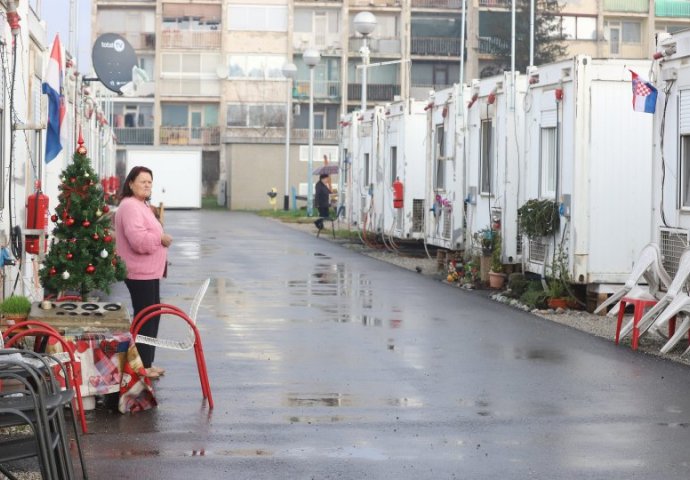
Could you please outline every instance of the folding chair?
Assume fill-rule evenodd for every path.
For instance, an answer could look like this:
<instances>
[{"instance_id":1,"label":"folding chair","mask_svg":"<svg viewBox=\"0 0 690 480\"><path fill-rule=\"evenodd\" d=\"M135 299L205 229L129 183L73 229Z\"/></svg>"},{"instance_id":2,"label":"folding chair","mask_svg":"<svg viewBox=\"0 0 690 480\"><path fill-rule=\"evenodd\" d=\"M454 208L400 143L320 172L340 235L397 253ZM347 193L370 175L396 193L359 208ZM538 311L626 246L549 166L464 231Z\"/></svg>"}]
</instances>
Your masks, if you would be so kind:
<instances>
[{"instance_id":1,"label":"folding chair","mask_svg":"<svg viewBox=\"0 0 690 480\"><path fill-rule=\"evenodd\" d=\"M334 227L335 222L339 220L340 216L344 213L344 209L345 209L344 205L340 205L336 211L334 217L321 217L320 219L323 225L323 221L329 221L331 224L332 237L335 239L336 238L335 233L335 225ZM319 228L317 232L317 238L319 237L321 232L322 228Z\"/></svg>"},{"instance_id":2,"label":"folding chair","mask_svg":"<svg viewBox=\"0 0 690 480\"><path fill-rule=\"evenodd\" d=\"M203 397L208 400L209 408L214 408L204 354L200 335L196 325L198 309L210 283L211 279L207 278L197 291L188 314L178 307L170 304L158 304L149 306L138 313L133 320L130 329L132 337L136 343L141 343L157 347L182 351L194 349ZM147 337L138 333L148 320L160 315L162 319L166 315L181 318L187 325L187 336L181 340Z\"/></svg>"}]
</instances>

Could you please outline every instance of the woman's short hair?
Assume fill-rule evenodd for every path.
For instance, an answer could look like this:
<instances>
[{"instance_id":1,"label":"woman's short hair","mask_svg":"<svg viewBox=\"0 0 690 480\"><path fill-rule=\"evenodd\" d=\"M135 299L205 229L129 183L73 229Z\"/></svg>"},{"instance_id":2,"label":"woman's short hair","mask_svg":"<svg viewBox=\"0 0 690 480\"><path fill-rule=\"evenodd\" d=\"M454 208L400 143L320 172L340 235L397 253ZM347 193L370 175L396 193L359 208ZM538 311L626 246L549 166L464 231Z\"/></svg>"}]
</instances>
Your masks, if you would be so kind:
<instances>
[{"instance_id":1,"label":"woman's short hair","mask_svg":"<svg viewBox=\"0 0 690 480\"><path fill-rule=\"evenodd\" d=\"M130 197L134 195L132 190L129 184L133 181L142 173L148 173L153 180L153 175L152 171L148 168L143 166L134 166L130 171L125 180L123 184L121 193L120 198Z\"/></svg>"}]
</instances>

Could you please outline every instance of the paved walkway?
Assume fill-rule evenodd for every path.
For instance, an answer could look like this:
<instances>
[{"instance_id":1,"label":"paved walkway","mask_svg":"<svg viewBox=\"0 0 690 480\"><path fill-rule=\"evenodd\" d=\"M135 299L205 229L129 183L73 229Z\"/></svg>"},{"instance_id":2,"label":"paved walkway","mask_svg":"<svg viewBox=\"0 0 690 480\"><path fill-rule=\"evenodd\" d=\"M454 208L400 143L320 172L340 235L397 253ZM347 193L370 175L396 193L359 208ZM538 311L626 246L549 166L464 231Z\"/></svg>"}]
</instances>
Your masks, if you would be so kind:
<instances>
[{"instance_id":1,"label":"paved walkway","mask_svg":"<svg viewBox=\"0 0 690 480\"><path fill-rule=\"evenodd\" d=\"M213 282L199 314L216 408L210 412L201 400L193 355L159 351L156 362L169 371L156 385L159 408L126 416L100 409L88 413L91 433L84 437L91 479L210 479L416 479L569 479L687 478L690 437L690 379L688 367L616 347L609 341L576 331L386 263L380 262L281 224L249 214L201 211L168 211L165 219L174 238L168 279L163 286L163 300L186 307L200 281L209 276ZM112 298L127 300L124 287L117 286Z\"/></svg>"}]
</instances>

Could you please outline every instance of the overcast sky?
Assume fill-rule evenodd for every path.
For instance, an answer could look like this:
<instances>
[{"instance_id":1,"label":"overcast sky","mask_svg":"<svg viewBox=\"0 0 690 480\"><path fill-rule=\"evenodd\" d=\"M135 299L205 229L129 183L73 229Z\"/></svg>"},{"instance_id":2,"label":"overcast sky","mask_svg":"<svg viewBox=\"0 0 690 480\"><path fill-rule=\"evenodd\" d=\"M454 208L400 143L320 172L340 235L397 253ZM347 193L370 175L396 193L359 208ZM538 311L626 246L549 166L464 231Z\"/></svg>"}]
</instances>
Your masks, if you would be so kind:
<instances>
[{"instance_id":1,"label":"overcast sky","mask_svg":"<svg viewBox=\"0 0 690 480\"><path fill-rule=\"evenodd\" d=\"M41 18L46 21L47 29L47 35L48 48L52 44L55 34L59 33L61 41L65 49L69 50L69 40L70 22L69 13L71 0L44 0L40 2L42 10L40 13ZM86 74L90 73L91 67L91 0L73 0L78 7L78 22L75 28L77 35L77 44L76 48L77 52L69 51L72 55L77 57L77 63L78 69L81 73Z\"/></svg>"}]
</instances>

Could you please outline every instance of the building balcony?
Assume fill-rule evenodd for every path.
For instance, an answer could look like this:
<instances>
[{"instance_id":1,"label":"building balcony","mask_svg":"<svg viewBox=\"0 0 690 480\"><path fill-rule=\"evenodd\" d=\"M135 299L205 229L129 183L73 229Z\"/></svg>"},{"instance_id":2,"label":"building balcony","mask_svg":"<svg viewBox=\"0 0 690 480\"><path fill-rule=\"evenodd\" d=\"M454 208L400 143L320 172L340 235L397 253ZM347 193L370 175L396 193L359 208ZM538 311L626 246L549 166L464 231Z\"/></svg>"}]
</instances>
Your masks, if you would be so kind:
<instances>
[{"instance_id":1,"label":"building balcony","mask_svg":"<svg viewBox=\"0 0 690 480\"><path fill-rule=\"evenodd\" d=\"M198 31L188 30L190 31L164 30L161 34L161 48L168 48L203 49L218 49L221 45L221 31L208 31L204 30Z\"/></svg>"},{"instance_id":2,"label":"building balcony","mask_svg":"<svg viewBox=\"0 0 690 480\"><path fill-rule=\"evenodd\" d=\"M479 7L496 7L507 8L511 7L512 3L512 0L479 0Z\"/></svg>"},{"instance_id":3,"label":"building balcony","mask_svg":"<svg viewBox=\"0 0 690 480\"><path fill-rule=\"evenodd\" d=\"M462 8L462 0L411 0L411 8L422 8L451 9L455 9Z\"/></svg>"},{"instance_id":4,"label":"building balcony","mask_svg":"<svg viewBox=\"0 0 690 480\"><path fill-rule=\"evenodd\" d=\"M394 38L373 38L368 40L367 45L373 55L400 55L401 51L401 43L400 39ZM359 50L363 45L363 37L350 37L348 43L349 53L352 55L359 55Z\"/></svg>"},{"instance_id":5,"label":"building balcony","mask_svg":"<svg viewBox=\"0 0 690 480\"><path fill-rule=\"evenodd\" d=\"M313 95L315 99L339 101L341 98L341 85L340 81L315 81L313 87L314 88ZM309 98L309 81L302 81L296 80L292 93L293 98L303 100Z\"/></svg>"},{"instance_id":6,"label":"building balcony","mask_svg":"<svg viewBox=\"0 0 690 480\"><path fill-rule=\"evenodd\" d=\"M117 143L120 145L154 145L154 131L153 127L114 127L114 133L117 139Z\"/></svg>"},{"instance_id":7,"label":"building balcony","mask_svg":"<svg viewBox=\"0 0 690 480\"><path fill-rule=\"evenodd\" d=\"M631 13L647 13L649 10L649 0L604 0L603 5L604 11L612 12ZM676 2L677 4L682 2Z\"/></svg>"},{"instance_id":8,"label":"building balcony","mask_svg":"<svg viewBox=\"0 0 690 480\"><path fill-rule=\"evenodd\" d=\"M220 145L220 127L176 127L160 126L160 145Z\"/></svg>"},{"instance_id":9,"label":"building balcony","mask_svg":"<svg viewBox=\"0 0 690 480\"><path fill-rule=\"evenodd\" d=\"M690 15L690 3L686 0L655 0L655 15L658 17L684 17L687 19Z\"/></svg>"},{"instance_id":10,"label":"building balcony","mask_svg":"<svg viewBox=\"0 0 690 480\"><path fill-rule=\"evenodd\" d=\"M330 129L314 129L314 135L313 139L317 141L338 141L338 130ZM297 140L309 140L309 129L292 129L291 134L291 138Z\"/></svg>"},{"instance_id":11,"label":"building balcony","mask_svg":"<svg viewBox=\"0 0 690 480\"><path fill-rule=\"evenodd\" d=\"M494 55L504 53L510 51L510 46L508 42L502 39L494 37L479 37L479 53L482 54Z\"/></svg>"},{"instance_id":12,"label":"building balcony","mask_svg":"<svg viewBox=\"0 0 690 480\"><path fill-rule=\"evenodd\" d=\"M461 44L461 40L457 38L439 37L413 37L411 40L411 54L416 55L443 56L460 56Z\"/></svg>"},{"instance_id":13,"label":"building balcony","mask_svg":"<svg viewBox=\"0 0 690 480\"><path fill-rule=\"evenodd\" d=\"M393 101L395 96L400 95L401 88L400 85L390 84L377 84L367 83L367 101ZM361 99L362 88L362 84L358 83L352 83L348 85L348 99L352 101Z\"/></svg>"}]
</instances>

